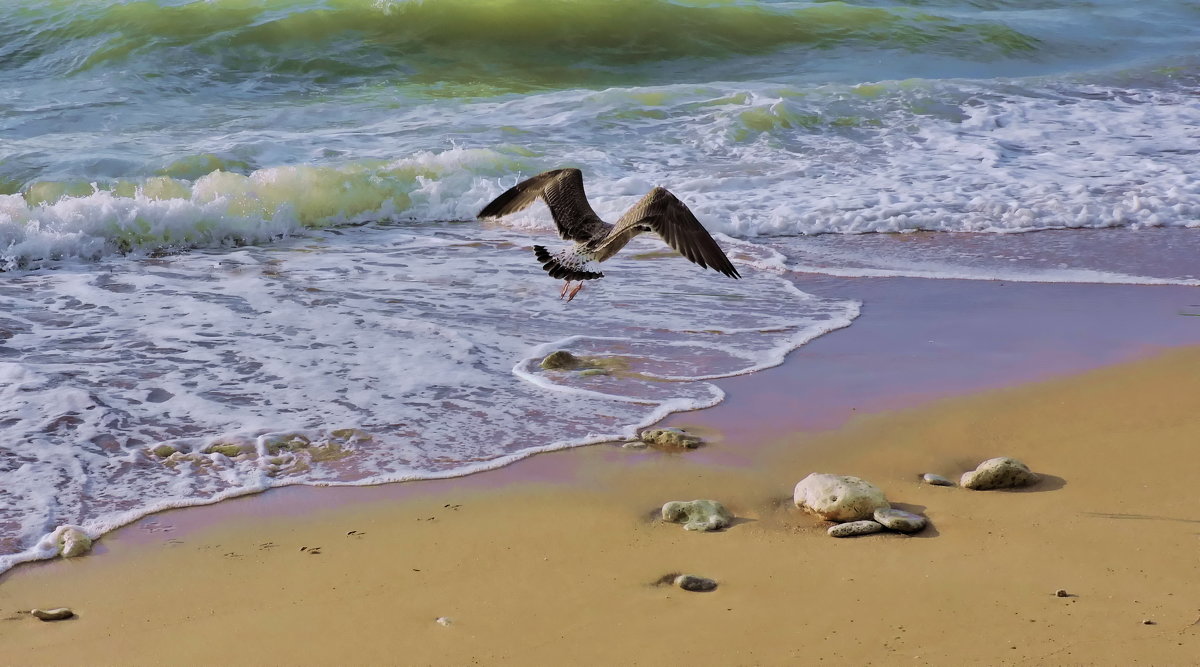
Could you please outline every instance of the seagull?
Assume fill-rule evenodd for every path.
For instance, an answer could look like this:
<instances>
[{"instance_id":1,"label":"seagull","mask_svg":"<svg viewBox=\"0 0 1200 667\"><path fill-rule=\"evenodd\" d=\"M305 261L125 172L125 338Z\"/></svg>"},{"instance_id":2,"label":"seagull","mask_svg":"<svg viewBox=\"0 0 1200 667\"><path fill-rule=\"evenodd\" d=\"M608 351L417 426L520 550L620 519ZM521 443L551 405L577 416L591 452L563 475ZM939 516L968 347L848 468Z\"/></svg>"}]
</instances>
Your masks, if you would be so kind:
<instances>
[{"instance_id":1,"label":"seagull","mask_svg":"<svg viewBox=\"0 0 1200 667\"><path fill-rule=\"evenodd\" d=\"M478 219L493 219L526 209L539 197L547 204L561 237L576 243L552 253L543 246L534 245L535 257L551 277L565 279L559 299L573 300L587 281L605 277L596 264L612 257L637 235L648 232L655 232L671 247L702 268L712 268L729 277L737 279L740 275L720 247L685 204L664 188L656 186L613 224L605 222L593 211L586 198L581 171L572 167L544 172L519 183L496 198L478 213ZM580 283L572 289L574 280Z\"/></svg>"}]
</instances>

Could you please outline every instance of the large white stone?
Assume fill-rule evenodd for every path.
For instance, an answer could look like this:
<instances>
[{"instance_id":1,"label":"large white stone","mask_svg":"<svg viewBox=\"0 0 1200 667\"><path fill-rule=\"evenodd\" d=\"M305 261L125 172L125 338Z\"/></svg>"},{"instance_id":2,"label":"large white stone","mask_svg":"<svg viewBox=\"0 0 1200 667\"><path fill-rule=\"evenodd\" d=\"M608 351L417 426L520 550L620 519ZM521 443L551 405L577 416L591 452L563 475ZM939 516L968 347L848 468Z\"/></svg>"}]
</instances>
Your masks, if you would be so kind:
<instances>
[{"instance_id":1,"label":"large white stone","mask_svg":"<svg viewBox=\"0 0 1200 667\"><path fill-rule=\"evenodd\" d=\"M984 490L1004 488L1014 488L1032 485L1039 481L1039 476L1031 471L1025 464L1015 459L1004 457L1000 457L983 461L975 470L963 474L960 482L962 487L975 490Z\"/></svg>"},{"instance_id":2,"label":"large white stone","mask_svg":"<svg viewBox=\"0 0 1200 667\"><path fill-rule=\"evenodd\" d=\"M827 520L846 522L872 518L876 509L890 507L882 491L871 483L854 476L817 473L812 473L796 485L793 498L796 506L810 511Z\"/></svg>"}]
</instances>

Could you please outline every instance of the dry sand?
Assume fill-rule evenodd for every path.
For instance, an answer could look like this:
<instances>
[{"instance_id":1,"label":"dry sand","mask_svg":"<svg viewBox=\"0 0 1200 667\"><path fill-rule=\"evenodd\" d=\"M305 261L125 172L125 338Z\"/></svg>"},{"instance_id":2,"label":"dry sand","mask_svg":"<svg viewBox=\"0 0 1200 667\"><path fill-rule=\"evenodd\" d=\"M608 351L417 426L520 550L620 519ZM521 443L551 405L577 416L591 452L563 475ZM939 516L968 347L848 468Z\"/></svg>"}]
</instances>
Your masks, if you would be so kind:
<instances>
[{"instance_id":1,"label":"dry sand","mask_svg":"<svg viewBox=\"0 0 1200 667\"><path fill-rule=\"evenodd\" d=\"M620 665L933 664L1200 664L1200 411L1200 349L1192 348L1072 377L943 401L914 410L860 417L834 432L798 434L753 450L749 464L733 468L703 463L687 454L643 454L601 446L546 456L573 458L574 479L483 488L448 484L397 502L337 506L305 517L249 516L208 528L148 534L146 526L170 524L171 513L104 538L107 554L19 568L0 581L0 654L0 664L557 664ZM934 525L916 536L881 535L839 540L825 536L826 525L790 506L793 483L813 471L855 474L877 483L897 506L926 513ZM1002 454L1022 459L1046 479L1028 490L979 492L921 485L919 472L955 476L984 459ZM663 502L697 498L718 498L740 518L724 533L696 534L652 518ZM699 574L720 581L714 593L691 593L652 583L672 571ZM67 605L79 618L49 624L12 611ZM737 433L723 433L709 446L712 450L740 448Z\"/></svg>"}]
</instances>

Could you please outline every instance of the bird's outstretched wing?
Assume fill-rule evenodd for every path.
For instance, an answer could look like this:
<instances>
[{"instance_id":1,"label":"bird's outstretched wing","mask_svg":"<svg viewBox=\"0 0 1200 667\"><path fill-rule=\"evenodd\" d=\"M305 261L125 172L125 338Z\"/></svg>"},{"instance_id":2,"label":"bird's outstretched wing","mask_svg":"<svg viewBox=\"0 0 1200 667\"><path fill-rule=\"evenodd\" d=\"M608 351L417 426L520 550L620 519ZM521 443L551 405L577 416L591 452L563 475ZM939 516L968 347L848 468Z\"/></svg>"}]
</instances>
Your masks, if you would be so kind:
<instances>
[{"instance_id":1,"label":"bird's outstretched wing","mask_svg":"<svg viewBox=\"0 0 1200 667\"><path fill-rule=\"evenodd\" d=\"M561 238L584 243L607 233L611 228L596 215L587 200L580 170L571 168L544 172L519 183L492 201L477 214L479 218L495 218L526 209L540 196L549 208Z\"/></svg>"},{"instance_id":2,"label":"bird's outstretched wing","mask_svg":"<svg viewBox=\"0 0 1200 667\"><path fill-rule=\"evenodd\" d=\"M717 243L685 204L664 188L656 187L623 215L597 250L597 260L602 261L613 255L638 234L648 231L656 233L669 245L689 260L704 268L710 267L731 278L741 278L739 273Z\"/></svg>"}]
</instances>

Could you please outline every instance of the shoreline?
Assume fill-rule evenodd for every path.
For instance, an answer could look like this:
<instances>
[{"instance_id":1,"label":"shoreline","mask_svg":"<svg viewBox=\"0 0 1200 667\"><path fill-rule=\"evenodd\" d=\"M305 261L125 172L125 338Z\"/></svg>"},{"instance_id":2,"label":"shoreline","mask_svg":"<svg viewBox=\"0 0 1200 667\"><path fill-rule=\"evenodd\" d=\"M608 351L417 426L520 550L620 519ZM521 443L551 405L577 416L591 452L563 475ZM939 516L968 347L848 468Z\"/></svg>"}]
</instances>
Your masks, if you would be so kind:
<instances>
[{"instance_id":1,"label":"shoreline","mask_svg":"<svg viewBox=\"0 0 1200 667\"><path fill-rule=\"evenodd\" d=\"M836 429L859 415L914 408L949 397L1045 380L1144 358L1175 347L1200 343L1200 329L1185 317L1172 317L1175 308L1198 298L1192 287L1073 284L905 278L842 278L802 273L795 283L818 296L862 299L864 313L849 326L823 335L789 354L780 366L713 381L727 396L714 407L670 414L655 425L683 427L705 434L736 433L736 447L703 448L688 455L698 461L734 466L747 466L746 452L798 430L806 432ZM216 525L247 512L283 516L328 505L404 499L449 488L492 488L532 481L551 481L572 477L578 464L570 453L589 447L608 447L604 443L535 453L504 465L467 474L371 485L324 486L295 484L242 494L221 501L156 511L98 537L94 553L105 553L104 541L115 533L164 516L183 530ZM947 303L952 311L943 321L927 317L930 302ZM33 559L0 574L0 586L14 570L47 562ZM637 453L622 452L616 456L636 466L642 461ZM1087 310L1089 302L1103 307Z\"/></svg>"}]
</instances>

